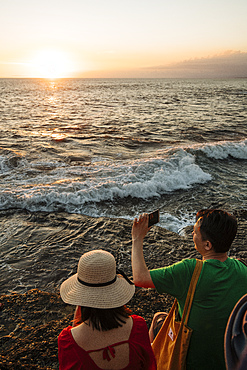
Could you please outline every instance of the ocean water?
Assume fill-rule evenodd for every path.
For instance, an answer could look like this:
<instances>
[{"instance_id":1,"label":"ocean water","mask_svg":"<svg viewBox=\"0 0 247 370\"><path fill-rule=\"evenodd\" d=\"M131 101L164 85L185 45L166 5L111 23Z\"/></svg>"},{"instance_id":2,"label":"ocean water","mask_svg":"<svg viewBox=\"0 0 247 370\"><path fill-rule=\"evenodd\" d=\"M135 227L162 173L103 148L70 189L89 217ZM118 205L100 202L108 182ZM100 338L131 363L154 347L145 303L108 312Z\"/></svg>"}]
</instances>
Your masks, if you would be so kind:
<instances>
[{"instance_id":1,"label":"ocean water","mask_svg":"<svg viewBox=\"0 0 247 370\"><path fill-rule=\"evenodd\" d=\"M22 79L0 79L0 210L19 209L33 211L58 212L62 211L97 217L103 216L132 219L140 213L160 209L160 226L179 233L187 225L193 224L196 211L206 207L220 207L230 209L247 209L247 79L221 80L137 79L68 79L56 80Z\"/></svg>"},{"instance_id":2,"label":"ocean water","mask_svg":"<svg viewBox=\"0 0 247 370\"><path fill-rule=\"evenodd\" d=\"M220 80L118 79L73 79L57 80L19 79L0 79L0 288L0 293L21 292L34 288L53 291L59 287L62 281L75 272L79 257L84 251L99 246L111 250L118 261L126 267L126 273L131 275L128 235L118 236L119 244L114 241L113 228L120 227L116 218L132 219L142 213L160 209L160 226L182 235L185 226L194 224L195 214L200 208L215 207L230 210L247 209L247 79ZM106 229L102 216L112 218ZM80 215L96 217L91 219Z\"/></svg>"}]
</instances>

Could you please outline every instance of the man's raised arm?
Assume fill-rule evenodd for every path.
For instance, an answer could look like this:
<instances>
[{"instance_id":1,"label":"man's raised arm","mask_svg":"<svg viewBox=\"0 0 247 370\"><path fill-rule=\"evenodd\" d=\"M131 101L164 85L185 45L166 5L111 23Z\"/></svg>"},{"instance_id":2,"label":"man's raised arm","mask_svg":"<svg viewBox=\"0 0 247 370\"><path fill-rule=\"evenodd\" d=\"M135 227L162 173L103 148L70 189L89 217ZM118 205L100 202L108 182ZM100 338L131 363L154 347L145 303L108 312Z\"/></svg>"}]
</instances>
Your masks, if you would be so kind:
<instances>
[{"instance_id":1,"label":"man's raised arm","mask_svg":"<svg viewBox=\"0 0 247 370\"><path fill-rule=\"evenodd\" d=\"M140 215L139 219L134 219L132 230L132 266L133 280L136 286L147 288L155 288L151 278L150 273L147 267L144 259L143 250L143 240L149 230L148 225L148 214Z\"/></svg>"}]
</instances>

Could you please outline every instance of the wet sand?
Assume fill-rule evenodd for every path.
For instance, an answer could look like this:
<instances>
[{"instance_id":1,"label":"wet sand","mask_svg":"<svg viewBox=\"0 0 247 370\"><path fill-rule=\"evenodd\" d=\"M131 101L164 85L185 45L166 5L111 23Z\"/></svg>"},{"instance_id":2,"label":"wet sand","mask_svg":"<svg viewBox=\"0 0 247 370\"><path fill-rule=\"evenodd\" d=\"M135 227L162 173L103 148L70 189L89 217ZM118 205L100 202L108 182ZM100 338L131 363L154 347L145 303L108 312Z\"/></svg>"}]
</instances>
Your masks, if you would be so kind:
<instances>
[{"instance_id":1,"label":"wet sand","mask_svg":"<svg viewBox=\"0 0 247 370\"><path fill-rule=\"evenodd\" d=\"M10 211L1 215L1 228L2 233L9 229L8 238L3 246L6 250L5 255L10 251L14 257L8 255L6 259L11 266L16 266L16 270L10 270L9 277L5 274L0 275L1 283L0 310L0 369L58 369L57 350L57 338L62 329L71 323L74 307L63 303L60 298L58 289L61 282L76 271L76 265L81 254L91 249L104 249L112 252L121 268L131 277L131 221L120 219L94 218L78 215L71 215L63 213L51 214ZM149 268L153 268L171 264L184 258L200 258L194 247L191 235L192 227L187 227L183 236L174 233L162 228L155 226L150 231L145 240L144 247L145 258ZM137 288L135 296L128 305L133 313L143 316L150 326L153 315L156 311L164 310L168 311L173 301L172 297L164 294L159 296L154 290ZM247 260L247 238L246 234L247 218L247 210L235 211L239 225L238 233L231 250L230 256ZM12 250L21 242L23 247L20 255ZM18 285L15 280L21 270L23 277L21 281L24 285ZM35 249L35 242L39 244L39 248ZM27 257L33 253L32 258ZM11 224L13 229L9 230Z\"/></svg>"}]
</instances>

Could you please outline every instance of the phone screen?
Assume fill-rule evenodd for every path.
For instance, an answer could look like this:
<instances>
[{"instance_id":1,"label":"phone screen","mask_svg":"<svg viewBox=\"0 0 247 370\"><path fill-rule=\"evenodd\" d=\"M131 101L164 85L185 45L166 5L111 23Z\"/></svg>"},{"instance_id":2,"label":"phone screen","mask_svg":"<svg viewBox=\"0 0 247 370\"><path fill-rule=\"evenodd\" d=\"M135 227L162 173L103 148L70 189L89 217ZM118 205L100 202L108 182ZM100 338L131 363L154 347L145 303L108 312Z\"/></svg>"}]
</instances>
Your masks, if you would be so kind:
<instances>
[{"instance_id":1,"label":"phone screen","mask_svg":"<svg viewBox=\"0 0 247 370\"><path fill-rule=\"evenodd\" d=\"M149 218L148 227L149 227L159 222L159 210L157 210L149 214Z\"/></svg>"}]
</instances>

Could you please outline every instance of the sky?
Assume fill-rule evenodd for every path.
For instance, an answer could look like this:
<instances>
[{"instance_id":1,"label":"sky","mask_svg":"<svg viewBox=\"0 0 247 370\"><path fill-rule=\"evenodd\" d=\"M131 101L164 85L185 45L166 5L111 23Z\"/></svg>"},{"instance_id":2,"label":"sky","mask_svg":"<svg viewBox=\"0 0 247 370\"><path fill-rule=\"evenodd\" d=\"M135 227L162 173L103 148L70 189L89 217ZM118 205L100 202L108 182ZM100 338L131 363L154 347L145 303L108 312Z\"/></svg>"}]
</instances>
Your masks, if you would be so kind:
<instances>
[{"instance_id":1,"label":"sky","mask_svg":"<svg viewBox=\"0 0 247 370\"><path fill-rule=\"evenodd\" d=\"M247 77L247 0L241 0L91 0L0 0L0 78L18 78L35 77L54 78L58 77L123 78L143 77L152 78L161 77L170 78L208 78Z\"/></svg>"}]
</instances>

